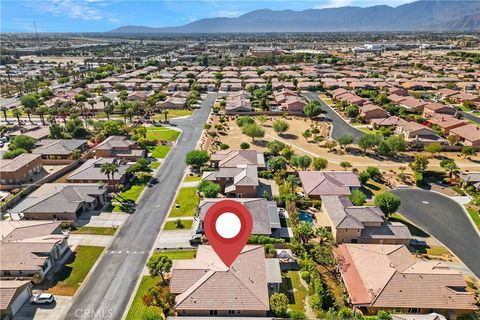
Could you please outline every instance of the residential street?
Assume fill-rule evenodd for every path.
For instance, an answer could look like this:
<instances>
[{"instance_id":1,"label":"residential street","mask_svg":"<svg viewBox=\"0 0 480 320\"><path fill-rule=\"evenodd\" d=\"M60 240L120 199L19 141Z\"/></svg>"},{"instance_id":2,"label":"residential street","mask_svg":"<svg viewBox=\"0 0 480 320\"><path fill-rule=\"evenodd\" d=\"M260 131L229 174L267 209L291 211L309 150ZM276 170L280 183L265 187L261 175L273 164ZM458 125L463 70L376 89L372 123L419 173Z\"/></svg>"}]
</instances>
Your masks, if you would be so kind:
<instances>
[{"instance_id":1,"label":"residential street","mask_svg":"<svg viewBox=\"0 0 480 320\"><path fill-rule=\"evenodd\" d=\"M400 197L402 202L399 212L419 227L439 240L461 259L463 263L469 267L471 271L480 277L480 242L480 238L463 209L458 203L447 197L434 192L418 189L400 189L391 191Z\"/></svg>"},{"instance_id":2,"label":"residential street","mask_svg":"<svg viewBox=\"0 0 480 320\"><path fill-rule=\"evenodd\" d=\"M480 124L480 117L479 117L467 112L460 112L464 118L465 118L478 124Z\"/></svg>"},{"instance_id":3,"label":"residential street","mask_svg":"<svg viewBox=\"0 0 480 320\"><path fill-rule=\"evenodd\" d=\"M351 135L356 143L360 137L366 134L360 130L355 128L345 121L330 107L318 96L318 93L312 92L305 92L304 95L310 100L316 101L320 102L324 111L323 115L333 126L331 134L331 137L336 140L340 137L344 135Z\"/></svg>"},{"instance_id":4,"label":"residential street","mask_svg":"<svg viewBox=\"0 0 480 320\"><path fill-rule=\"evenodd\" d=\"M76 298L65 319L92 319L91 313L99 314L93 318L112 319L121 319L127 306L146 261L175 195L177 186L181 183L186 166L185 161L186 153L196 148L197 143L216 97L216 93L209 93L202 103L200 109L196 111L192 117L171 121L184 131L177 143L171 150L161 167L156 176L159 180L158 184L146 191L132 216L128 218L109 248L106 248L110 253L103 256L99 264L84 287ZM84 310L89 310L88 315Z\"/></svg>"}]
</instances>

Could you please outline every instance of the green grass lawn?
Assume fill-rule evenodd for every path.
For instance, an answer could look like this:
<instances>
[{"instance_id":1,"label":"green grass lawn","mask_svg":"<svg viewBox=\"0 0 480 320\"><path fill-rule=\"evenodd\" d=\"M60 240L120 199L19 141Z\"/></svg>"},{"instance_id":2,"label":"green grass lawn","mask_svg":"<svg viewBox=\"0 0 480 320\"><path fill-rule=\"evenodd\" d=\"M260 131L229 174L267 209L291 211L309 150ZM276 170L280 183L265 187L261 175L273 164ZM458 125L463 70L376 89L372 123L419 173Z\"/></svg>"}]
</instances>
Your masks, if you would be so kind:
<instances>
[{"instance_id":1,"label":"green grass lawn","mask_svg":"<svg viewBox=\"0 0 480 320\"><path fill-rule=\"evenodd\" d=\"M153 313L161 314L163 313L161 308L153 306L148 307L143 304L142 298L148 291L148 289L154 286L161 281L160 277L143 276L139 287L136 293L131 306L126 317L127 320L135 320L146 319L148 314Z\"/></svg>"},{"instance_id":2,"label":"green grass lawn","mask_svg":"<svg viewBox=\"0 0 480 320\"><path fill-rule=\"evenodd\" d=\"M175 200L175 204L170 213L169 217L177 217L190 216L194 216L195 209L198 205L199 201L198 195L196 194L197 188L193 187L187 188L181 188ZM178 208L176 208L175 205L177 203L181 206Z\"/></svg>"},{"instance_id":3,"label":"green grass lawn","mask_svg":"<svg viewBox=\"0 0 480 320\"><path fill-rule=\"evenodd\" d=\"M406 225L413 236L422 237L429 237L429 235L421 229L416 226L408 220L396 212L395 214L393 214L389 217L389 221L396 222L400 222Z\"/></svg>"},{"instance_id":4,"label":"green grass lawn","mask_svg":"<svg viewBox=\"0 0 480 320\"><path fill-rule=\"evenodd\" d=\"M75 229L70 231L71 234L83 234L102 235L114 235L116 231L116 228L108 227L76 227Z\"/></svg>"},{"instance_id":5,"label":"green grass lawn","mask_svg":"<svg viewBox=\"0 0 480 320\"><path fill-rule=\"evenodd\" d=\"M156 169L160 166L160 162L152 162L151 161L150 166L152 170Z\"/></svg>"},{"instance_id":6,"label":"green grass lawn","mask_svg":"<svg viewBox=\"0 0 480 320\"><path fill-rule=\"evenodd\" d=\"M73 296L103 251L105 247L93 246L83 246L79 245L75 251L73 257L70 262L65 265L54 277L54 281L58 283L47 291L53 294Z\"/></svg>"},{"instance_id":7,"label":"green grass lawn","mask_svg":"<svg viewBox=\"0 0 480 320\"><path fill-rule=\"evenodd\" d=\"M148 152L151 153L151 156L158 159L163 159L167 156L169 151L171 148L171 146L158 145L156 146L149 146L148 148Z\"/></svg>"},{"instance_id":8,"label":"green grass lawn","mask_svg":"<svg viewBox=\"0 0 480 320\"><path fill-rule=\"evenodd\" d=\"M181 220L182 226L184 227L178 228L177 229L176 221L168 221L165 223L164 230L178 230L187 229L191 229L193 222L193 220Z\"/></svg>"},{"instance_id":9,"label":"green grass lawn","mask_svg":"<svg viewBox=\"0 0 480 320\"><path fill-rule=\"evenodd\" d=\"M157 251L152 254L155 255L161 255L169 257L172 260L176 260L191 259L195 258L196 252L196 250L171 250L167 251Z\"/></svg>"},{"instance_id":10,"label":"green grass lawn","mask_svg":"<svg viewBox=\"0 0 480 320\"><path fill-rule=\"evenodd\" d=\"M478 210L472 207L468 207L467 210L470 216L476 225L479 230L480 230L480 214Z\"/></svg>"},{"instance_id":11,"label":"green grass lawn","mask_svg":"<svg viewBox=\"0 0 480 320\"><path fill-rule=\"evenodd\" d=\"M152 175L146 175L142 182L136 179L133 185L129 189L124 191L117 194L113 200L114 205L113 212L121 212L126 209L121 203L134 203L138 198L145 187L147 183L151 176Z\"/></svg>"},{"instance_id":12,"label":"green grass lawn","mask_svg":"<svg viewBox=\"0 0 480 320\"><path fill-rule=\"evenodd\" d=\"M290 311L297 311L304 312L304 301L307 295L307 289L300 282L300 276L298 271L290 271L282 274L282 283L280 286L280 292L284 293L287 297L289 301L289 307L288 305Z\"/></svg>"},{"instance_id":13,"label":"green grass lawn","mask_svg":"<svg viewBox=\"0 0 480 320\"><path fill-rule=\"evenodd\" d=\"M161 127L147 127L147 132L146 136L147 140L157 141L161 140L172 141L176 141L179 135L180 135L180 131L170 129Z\"/></svg>"},{"instance_id":14,"label":"green grass lawn","mask_svg":"<svg viewBox=\"0 0 480 320\"><path fill-rule=\"evenodd\" d=\"M185 116L190 116L193 114L193 110L183 109L168 109L168 119ZM162 114L157 114L152 117L156 120L162 120L162 122L165 118L166 117Z\"/></svg>"},{"instance_id":15,"label":"green grass lawn","mask_svg":"<svg viewBox=\"0 0 480 320\"><path fill-rule=\"evenodd\" d=\"M191 182L200 181L201 179L201 177L199 176L191 176L187 175L184 180L184 182Z\"/></svg>"}]
</instances>

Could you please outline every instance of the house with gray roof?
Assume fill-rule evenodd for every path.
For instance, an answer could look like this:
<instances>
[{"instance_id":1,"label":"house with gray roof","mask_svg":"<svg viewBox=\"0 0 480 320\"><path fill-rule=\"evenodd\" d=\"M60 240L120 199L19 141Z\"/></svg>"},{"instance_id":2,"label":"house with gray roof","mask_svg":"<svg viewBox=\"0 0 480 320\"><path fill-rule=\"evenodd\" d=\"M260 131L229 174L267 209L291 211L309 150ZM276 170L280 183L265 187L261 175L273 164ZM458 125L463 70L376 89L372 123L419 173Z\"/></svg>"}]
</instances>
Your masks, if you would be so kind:
<instances>
[{"instance_id":1,"label":"house with gray roof","mask_svg":"<svg viewBox=\"0 0 480 320\"><path fill-rule=\"evenodd\" d=\"M254 165L260 168L265 168L265 161L263 153L255 150L222 150L212 154L210 160L215 167L234 168L238 167L240 165Z\"/></svg>"},{"instance_id":2,"label":"house with gray roof","mask_svg":"<svg viewBox=\"0 0 480 320\"><path fill-rule=\"evenodd\" d=\"M96 157L111 158L116 158L125 159L131 161L135 161L146 156L146 152L144 149L140 149L137 144L129 139L125 136L110 136L97 145L94 149Z\"/></svg>"},{"instance_id":3,"label":"house with gray roof","mask_svg":"<svg viewBox=\"0 0 480 320\"><path fill-rule=\"evenodd\" d=\"M86 184L62 183L46 183L29 195L10 211L11 213L20 215L27 219L38 220L54 220L75 221L81 212L99 209L106 203L107 189L104 185L94 183Z\"/></svg>"},{"instance_id":4,"label":"house with gray roof","mask_svg":"<svg viewBox=\"0 0 480 320\"><path fill-rule=\"evenodd\" d=\"M76 150L84 151L87 146L87 140L77 139L44 139L37 142L35 146L36 146L32 151L32 153L37 154L41 154L42 159L70 159L73 152Z\"/></svg>"},{"instance_id":5,"label":"house with gray roof","mask_svg":"<svg viewBox=\"0 0 480 320\"><path fill-rule=\"evenodd\" d=\"M480 190L480 171L476 172L463 172L459 174L459 178L461 179L462 183L465 187L468 186L473 186L476 190Z\"/></svg>"},{"instance_id":6,"label":"house with gray roof","mask_svg":"<svg viewBox=\"0 0 480 320\"><path fill-rule=\"evenodd\" d=\"M221 188L221 191L227 195L239 198L250 197L257 197L257 188L259 185L257 165L239 165L236 167L221 167L214 171L204 171L202 178L203 180L212 181L219 184Z\"/></svg>"},{"instance_id":7,"label":"house with gray roof","mask_svg":"<svg viewBox=\"0 0 480 320\"><path fill-rule=\"evenodd\" d=\"M403 244L408 246L410 240L412 236L407 226L399 222L384 221L384 214L378 207L370 206L354 206L346 196L322 196L322 221L317 221L323 226L331 230L334 238L337 243L369 243L392 244Z\"/></svg>"},{"instance_id":8,"label":"house with gray roof","mask_svg":"<svg viewBox=\"0 0 480 320\"><path fill-rule=\"evenodd\" d=\"M125 164L121 161L115 158L100 158L96 159L89 159L78 168L71 173L65 180L69 183L96 183L98 182L107 183L111 185L122 184L125 182L127 175L127 168L130 166ZM118 172L115 173L109 177L104 173L101 172L102 165L106 163L112 163L117 165Z\"/></svg>"},{"instance_id":9,"label":"house with gray roof","mask_svg":"<svg viewBox=\"0 0 480 320\"><path fill-rule=\"evenodd\" d=\"M253 225L252 234L269 236L276 230L281 228L279 216L277 210L277 206L275 201L269 201L263 198L244 198L240 199L234 199L245 206L251 213L253 220ZM210 199L208 198L201 201L197 209L197 214L200 218L200 222L198 232L203 233L203 220L208 209L214 204L222 199L218 198Z\"/></svg>"}]
</instances>

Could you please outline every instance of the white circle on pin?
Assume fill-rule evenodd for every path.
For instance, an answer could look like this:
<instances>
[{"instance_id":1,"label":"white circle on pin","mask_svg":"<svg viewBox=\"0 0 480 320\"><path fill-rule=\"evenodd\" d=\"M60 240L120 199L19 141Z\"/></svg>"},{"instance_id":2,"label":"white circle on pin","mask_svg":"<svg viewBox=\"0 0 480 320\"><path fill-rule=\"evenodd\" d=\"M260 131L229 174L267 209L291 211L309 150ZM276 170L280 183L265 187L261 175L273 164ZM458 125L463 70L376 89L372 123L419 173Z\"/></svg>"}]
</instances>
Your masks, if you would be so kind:
<instances>
[{"instance_id":1,"label":"white circle on pin","mask_svg":"<svg viewBox=\"0 0 480 320\"><path fill-rule=\"evenodd\" d=\"M222 238L229 239L233 238L238 235L241 229L241 222L237 215L230 212L225 212L218 217L215 223L215 227L217 232Z\"/></svg>"}]
</instances>

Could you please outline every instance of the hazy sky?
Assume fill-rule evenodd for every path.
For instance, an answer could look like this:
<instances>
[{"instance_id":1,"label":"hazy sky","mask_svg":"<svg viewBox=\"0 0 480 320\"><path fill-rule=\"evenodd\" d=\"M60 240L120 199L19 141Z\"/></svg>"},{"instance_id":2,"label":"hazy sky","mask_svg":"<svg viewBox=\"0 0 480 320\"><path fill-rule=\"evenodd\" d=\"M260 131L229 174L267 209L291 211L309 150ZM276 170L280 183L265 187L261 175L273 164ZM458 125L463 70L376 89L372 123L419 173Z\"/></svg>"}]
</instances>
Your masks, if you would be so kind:
<instances>
[{"instance_id":1,"label":"hazy sky","mask_svg":"<svg viewBox=\"0 0 480 320\"><path fill-rule=\"evenodd\" d=\"M155 27L173 26L182 25L202 18L213 17L235 17L253 10L267 8L275 10L289 9L296 10L303 10L313 8L323 8L347 6L356 6L365 7L382 4L397 6L414 0L300 0L296 1L282 0L259 1L247 0L163 0L159 1L151 0L144 1L104 0L1 0L1 32L34 32L33 22L35 22L39 32L100 32L107 31L123 25L141 25Z\"/></svg>"}]
</instances>

